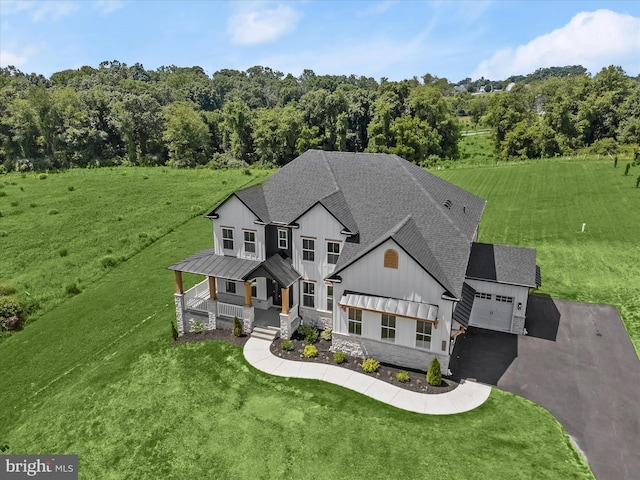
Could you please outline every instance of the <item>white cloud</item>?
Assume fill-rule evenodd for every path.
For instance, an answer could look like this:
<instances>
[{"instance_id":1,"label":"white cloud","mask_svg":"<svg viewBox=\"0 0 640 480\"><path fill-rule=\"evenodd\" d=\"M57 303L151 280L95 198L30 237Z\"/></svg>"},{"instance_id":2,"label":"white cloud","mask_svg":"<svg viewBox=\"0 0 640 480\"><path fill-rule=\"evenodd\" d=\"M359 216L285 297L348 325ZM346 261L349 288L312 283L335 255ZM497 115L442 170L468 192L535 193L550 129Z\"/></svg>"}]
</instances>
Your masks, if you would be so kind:
<instances>
[{"instance_id":1,"label":"white cloud","mask_svg":"<svg viewBox=\"0 0 640 480\"><path fill-rule=\"evenodd\" d=\"M290 6L281 5L273 9L244 11L230 17L228 23L228 29L232 36L232 42L236 44L245 45L259 44L273 41L285 35L294 31L301 14Z\"/></svg>"},{"instance_id":2,"label":"white cloud","mask_svg":"<svg viewBox=\"0 0 640 480\"><path fill-rule=\"evenodd\" d=\"M635 75L640 73L640 18L607 10L599 10L592 12L582 12L575 15L567 25L535 39L514 49L510 48L499 50L492 57L481 62L472 75L473 78L483 77L493 79L502 79L515 74L527 74L543 67L573 65L581 64L592 73L597 73L601 68L612 64L621 66L628 74Z\"/></svg>"},{"instance_id":3,"label":"white cloud","mask_svg":"<svg viewBox=\"0 0 640 480\"><path fill-rule=\"evenodd\" d=\"M384 0L376 3L370 7L358 13L359 17L360 16L381 15L387 12L393 5L398 2L395 0Z\"/></svg>"},{"instance_id":4,"label":"white cloud","mask_svg":"<svg viewBox=\"0 0 640 480\"><path fill-rule=\"evenodd\" d=\"M56 21L61 19L74 13L80 9L80 5L78 3L69 1L52 1L48 2L34 2L34 8L32 11L31 17L34 22L38 22L42 20L52 20Z\"/></svg>"},{"instance_id":5,"label":"white cloud","mask_svg":"<svg viewBox=\"0 0 640 480\"><path fill-rule=\"evenodd\" d=\"M22 48L17 48L14 44L7 49L0 49L0 66L5 67L12 65L20 69L24 69L32 57L42 51L47 45L44 43L29 45Z\"/></svg>"},{"instance_id":6,"label":"white cloud","mask_svg":"<svg viewBox=\"0 0 640 480\"><path fill-rule=\"evenodd\" d=\"M124 1L120 0L99 0L94 4L94 8L102 15L107 15L112 13L124 7Z\"/></svg>"}]
</instances>

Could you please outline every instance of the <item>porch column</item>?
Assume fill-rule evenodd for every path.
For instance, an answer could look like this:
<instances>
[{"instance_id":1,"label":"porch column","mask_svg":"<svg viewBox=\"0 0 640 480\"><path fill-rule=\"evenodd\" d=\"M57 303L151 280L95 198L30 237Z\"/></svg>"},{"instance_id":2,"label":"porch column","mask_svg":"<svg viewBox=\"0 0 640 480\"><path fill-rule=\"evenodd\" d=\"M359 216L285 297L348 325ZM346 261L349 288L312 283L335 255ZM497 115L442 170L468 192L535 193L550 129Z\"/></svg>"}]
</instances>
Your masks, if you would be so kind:
<instances>
[{"instance_id":1,"label":"porch column","mask_svg":"<svg viewBox=\"0 0 640 480\"><path fill-rule=\"evenodd\" d=\"M216 281L215 277L208 276L209 294L209 298L213 300L217 300Z\"/></svg>"},{"instance_id":2,"label":"porch column","mask_svg":"<svg viewBox=\"0 0 640 480\"><path fill-rule=\"evenodd\" d=\"M281 289L282 297L282 314L289 314L289 287Z\"/></svg>"},{"instance_id":3,"label":"porch column","mask_svg":"<svg viewBox=\"0 0 640 480\"><path fill-rule=\"evenodd\" d=\"M251 286L251 282L244 282L244 296L245 306L252 307Z\"/></svg>"},{"instance_id":4,"label":"porch column","mask_svg":"<svg viewBox=\"0 0 640 480\"><path fill-rule=\"evenodd\" d=\"M183 294L182 272L176 270L175 273L175 280L176 294Z\"/></svg>"}]
</instances>

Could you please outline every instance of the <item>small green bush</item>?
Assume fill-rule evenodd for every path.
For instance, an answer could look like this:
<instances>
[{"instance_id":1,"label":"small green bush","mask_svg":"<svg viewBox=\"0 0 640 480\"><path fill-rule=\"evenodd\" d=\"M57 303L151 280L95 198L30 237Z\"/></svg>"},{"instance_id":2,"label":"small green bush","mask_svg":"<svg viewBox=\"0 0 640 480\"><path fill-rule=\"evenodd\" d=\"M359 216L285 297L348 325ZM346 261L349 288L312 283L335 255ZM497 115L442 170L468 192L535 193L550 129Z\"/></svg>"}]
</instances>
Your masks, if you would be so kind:
<instances>
[{"instance_id":1,"label":"small green bush","mask_svg":"<svg viewBox=\"0 0 640 480\"><path fill-rule=\"evenodd\" d=\"M50 215L56 215L60 212L56 209L51 209L46 212Z\"/></svg>"},{"instance_id":2,"label":"small green bush","mask_svg":"<svg viewBox=\"0 0 640 480\"><path fill-rule=\"evenodd\" d=\"M245 168L243 172L244 174L245 175L251 176L250 175L252 174L250 169L249 168Z\"/></svg>"},{"instance_id":3,"label":"small green bush","mask_svg":"<svg viewBox=\"0 0 640 480\"><path fill-rule=\"evenodd\" d=\"M281 345L282 350L289 351L290 351L294 350L294 346L292 341L287 339L288 340L284 340Z\"/></svg>"},{"instance_id":4,"label":"small green bush","mask_svg":"<svg viewBox=\"0 0 640 480\"><path fill-rule=\"evenodd\" d=\"M81 293L81 289L75 284L77 283L70 283L72 284L67 285L65 289L66 294L71 295L76 295L80 293Z\"/></svg>"},{"instance_id":5,"label":"small green bush","mask_svg":"<svg viewBox=\"0 0 640 480\"><path fill-rule=\"evenodd\" d=\"M40 174L39 177L39 179L43 180L47 178L47 175L43 173L44 174Z\"/></svg>"},{"instance_id":6,"label":"small green bush","mask_svg":"<svg viewBox=\"0 0 640 480\"><path fill-rule=\"evenodd\" d=\"M304 357L309 358L314 358L318 356L318 352L317 348L313 345L306 345L304 348L303 353Z\"/></svg>"},{"instance_id":7,"label":"small green bush","mask_svg":"<svg viewBox=\"0 0 640 480\"><path fill-rule=\"evenodd\" d=\"M239 337L242 335L243 331L243 327L242 323L238 318L236 315L233 320L232 333L233 337Z\"/></svg>"},{"instance_id":8,"label":"small green bush","mask_svg":"<svg viewBox=\"0 0 640 480\"><path fill-rule=\"evenodd\" d=\"M334 361L338 364L341 364L345 362L347 357L346 353L340 350L334 352L333 357Z\"/></svg>"},{"instance_id":9,"label":"small green bush","mask_svg":"<svg viewBox=\"0 0 640 480\"><path fill-rule=\"evenodd\" d=\"M67 187L68 191L74 191L75 189L76 188L72 185L70 185Z\"/></svg>"},{"instance_id":10,"label":"small green bush","mask_svg":"<svg viewBox=\"0 0 640 480\"><path fill-rule=\"evenodd\" d=\"M19 202L14 200L15 201L11 201L10 205L13 207L17 207L19 204Z\"/></svg>"},{"instance_id":11,"label":"small green bush","mask_svg":"<svg viewBox=\"0 0 640 480\"><path fill-rule=\"evenodd\" d=\"M68 249L64 248L63 248L58 251L60 257L66 257L68 254Z\"/></svg>"},{"instance_id":12,"label":"small green bush","mask_svg":"<svg viewBox=\"0 0 640 480\"><path fill-rule=\"evenodd\" d=\"M16 290L14 286L7 282L2 281L4 282L0 282L0 296L7 296L12 295L16 293Z\"/></svg>"},{"instance_id":13,"label":"small green bush","mask_svg":"<svg viewBox=\"0 0 640 480\"><path fill-rule=\"evenodd\" d=\"M121 216L117 216L116 219L116 221L122 221L123 219L123 217Z\"/></svg>"},{"instance_id":14,"label":"small green bush","mask_svg":"<svg viewBox=\"0 0 640 480\"><path fill-rule=\"evenodd\" d=\"M15 330L20 328L24 319L23 315L24 311L24 307L15 297L9 296L0 296L0 331Z\"/></svg>"},{"instance_id":15,"label":"small green bush","mask_svg":"<svg viewBox=\"0 0 640 480\"><path fill-rule=\"evenodd\" d=\"M376 360L372 358L365 358L362 363L361 366L365 372L370 373L377 371L380 365L379 361Z\"/></svg>"},{"instance_id":16,"label":"small green bush","mask_svg":"<svg viewBox=\"0 0 640 480\"><path fill-rule=\"evenodd\" d=\"M142 240L147 238L149 237L148 233L144 232L140 232L139 234L138 232L138 238Z\"/></svg>"},{"instance_id":17,"label":"small green bush","mask_svg":"<svg viewBox=\"0 0 640 480\"><path fill-rule=\"evenodd\" d=\"M297 330L300 335L304 337L304 340L308 343L314 343L317 341L319 334L317 329L309 325L300 325Z\"/></svg>"},{"instance_id":18,"label":"small green bush","mask_svg":"<svg viewBox=\"0 0 640 480\"><path fill-rule=\"evenodd\" d=\"M631 167L631 164L629 163L627 163L625 169L624 175L627 176Z\"/></svg>"},{"instance_id":19,"label":"small green bush","mask_svg":"<svg viewBox=\"0 0 640 480\"><path fill-rule=\"evenodd\" d=\"M37 206L37 204L35 203L31 203L28 205L32 208L38 207Z\"/></svg>"},{"instance_id":20,"label":"small green bush","mask_svg":"<svg viewBox=\"0 0 640 480\"><path fill-rule=\"evenodd\" d=\"M117 265L117 259L114 257L110 255L103 257L100 262L103 268L108 268L113 267Z\"/></svg>"},{"instance_id":21,"label":"small green bush","mask_svg":"<svg viewBox=\"0 0 640 480\"><path fill-rule=\"evenodd\" d=\"M332 329L326 329L322 331L320 335L323 340L327 341L331 341L332 337Z\"/></svg>"},{"instance_id":22,"label":"small green bush","mask_svg":"<svg viewBox=\"0 0 640 480\"><path fill-rule=\"evenodd\" d=\"M406 383L409 382L410 378L409 373L405 371L403 371L396 373L396 380L397 380L402 383Z\"/></svg>"},{"instance_id":23,"label":"small green bush","mask_svg":"<svg viewBox=\"0 0 640 480\"><path fill-rule=\"evenodd\" d=\"M636 180L636 188L639 188L640 186L640 176L638 176Z\"/></svg>"},{"instance_id":24,"label":"small green bush","mask_svg":"<svg viewBox=\"0 0 640 480\"><path fill-rule=\"evenodd\" d=\"M442 381L440 364L437 358L438 357L434 357L430 364L426 377L427 382L431 385L435 386L439 386Z\"/></svg>"},{"instance_id":25,"label":"small green bush","mask_svg":"<svg viewBox=\"0 0 640 480\"><path fill-rule=\"evenodd\" d=\"M143 177L142 177L144 180L149 179L149 176L147 175L143 175Z\"/></svg>"},{"instance_id":26,"label":"small green bush","mask_svg":"<svg viewBox=\"0 0 640 480\"><path fill-rule=\"evenodd\" d=\"M6 197L8 194L3 190L1 191L0 192L0 197Z\"/></svg>"},{"instance_id":27,"label":"small green bush","mask_svg":"<svg viewBox=\"0 0 640 480\"><path fill-rule=\"evenodd\" d=\"M195 333L203 333L205 332L205 328L202 322L196 320L191 323L191 331Z\"/></svg>"}]
</instances>

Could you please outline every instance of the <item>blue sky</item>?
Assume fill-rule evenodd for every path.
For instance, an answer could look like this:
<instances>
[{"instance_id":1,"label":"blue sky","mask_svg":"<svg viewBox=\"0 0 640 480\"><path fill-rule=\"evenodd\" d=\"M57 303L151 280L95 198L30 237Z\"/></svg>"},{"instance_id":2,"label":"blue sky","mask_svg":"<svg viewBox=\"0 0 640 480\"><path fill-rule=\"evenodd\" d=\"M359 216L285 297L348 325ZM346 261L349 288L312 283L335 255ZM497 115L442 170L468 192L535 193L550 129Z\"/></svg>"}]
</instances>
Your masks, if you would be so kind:
<instances>
[{"instance_id":1,"label":"blue sky","mask_svg":"<svg viewBox=\"0 0 640 480\"><path fill-rule=\"evenodd\" d=\"M96 67L102 60L117 60L130 64L139 62L151 70L163 65L202 66L209 75L224 67L243 70L259 64L297 76L307 67L319 74L352 74L397 80L429 73L455 82L466 77L502 79L512 74L527 74L540 67L583 64L592 74L611 64L621 65L629 75L640 75L640 2L634 1L371 1L320 1L258 2L190 1L52 0L46 1L0 0L0 66L13 65L24 71L50 75L56 71L88 65Z\"/></svg>"}]
</instances>

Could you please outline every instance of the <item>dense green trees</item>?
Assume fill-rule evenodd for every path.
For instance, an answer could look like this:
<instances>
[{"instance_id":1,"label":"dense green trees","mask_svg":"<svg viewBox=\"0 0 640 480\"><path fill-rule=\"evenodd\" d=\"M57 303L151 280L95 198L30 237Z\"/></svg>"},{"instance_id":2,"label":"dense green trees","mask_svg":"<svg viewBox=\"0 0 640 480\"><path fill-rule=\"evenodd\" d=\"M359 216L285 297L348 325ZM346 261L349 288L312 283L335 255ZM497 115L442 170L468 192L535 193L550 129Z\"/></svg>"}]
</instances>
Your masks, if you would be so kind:
<instances>
[{"instance_id":1,"label":"dense green trees","mask_svg":"<svg viewBox=\"0 0 640 480\"><path fill-rule=\"evenodd\" d=\"M97 68L87 66L55 73L48 79L38 74L25 74L12 67L0 69L0 162L8 171L18 167L41 169L118 164L193 166L208 164L215 166L257 164L282 166L308 148L395 153L419 164L437 158L457 158L461 128L458 116L470 116L472 125L484 124L493 127L497 150L502 158L527 158L570 152L587 146L611 154L619 143L637 144L640 140L640 82L629 77L618 67L607 67L592 78L579 66L542 69L528 76L498 82L466 79L455 86L446 79L427 74L398 82L354 76L318 75L307 69L298 78L259 65L244 71L222 69L209 76L201 67L165 66L149 71L139 64L128 66L118 61L102 62ZM473 95L463 89L465 85L472 89L490 85L494 93ZM522 80L506 92L505 81Z\"/></svg>"}]
</instances>

